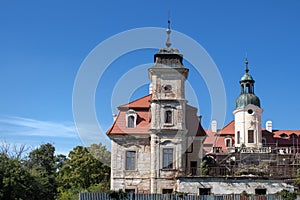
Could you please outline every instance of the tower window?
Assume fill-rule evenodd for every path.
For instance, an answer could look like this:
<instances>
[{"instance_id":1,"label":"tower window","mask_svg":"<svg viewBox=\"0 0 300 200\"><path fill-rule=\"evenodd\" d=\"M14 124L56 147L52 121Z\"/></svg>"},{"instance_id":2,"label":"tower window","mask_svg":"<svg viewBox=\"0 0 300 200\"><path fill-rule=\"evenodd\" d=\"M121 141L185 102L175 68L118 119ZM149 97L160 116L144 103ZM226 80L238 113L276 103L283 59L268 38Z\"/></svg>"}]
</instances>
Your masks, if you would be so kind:
<instances>
[{"instance_id":1,"label":"tower window","mask_svg":"<svg viewBox=\"0 0 300 200\"><path fill-rule=\"evenodd\" d=\"M163 88L165 92L170 92L172 90L172 86L170 85L165 85Z\"/></svg>"},{"instance_id":2,"label":"tower window","mask_svg":"<svg viewBox=\"0 0 300 200\"><path fill-rule=\"evenodd\" d=\"M248 112L248 114L251 114L249 115L253 114L253 110L251 109L249 109Z\"/></svg>"},{"instance_id":3,"label":"tower window","mask_svg":"<svg viewBox=\"0 0 300 200\"><path fill-rule=\"evenodd\" d=\"M163 150L163 169L172 169L173 167L173 149L171 148L166 148L164 149Z\"/></svg>"},{"instance_id":4,"label":"tower window","mask_svg":"<svg viewBox=\"0 0 300 200\"><path fill-rule=\"evenodd\" d=\"M254 130L248 130L248 143L254 143Z\"/></svg>"},{"instance_id":5,"label":"tower window","mask_svg":"<svg viewBox=\"0 0 300 200\"><path fill-rule=\"evenodd\" d=\"M172 124L172 111L168 110L165 112L165 123L170 124Z\"/></svg>"},{"instance_id":6,"label":"tower window","mask_svg":"<svg viewBox=\"0 0 300 200\"><path fill-rule=\"evenodd\" d=\"M237 144L240 144L240 131L237 131Z\"/></svg>"}]
</instances>

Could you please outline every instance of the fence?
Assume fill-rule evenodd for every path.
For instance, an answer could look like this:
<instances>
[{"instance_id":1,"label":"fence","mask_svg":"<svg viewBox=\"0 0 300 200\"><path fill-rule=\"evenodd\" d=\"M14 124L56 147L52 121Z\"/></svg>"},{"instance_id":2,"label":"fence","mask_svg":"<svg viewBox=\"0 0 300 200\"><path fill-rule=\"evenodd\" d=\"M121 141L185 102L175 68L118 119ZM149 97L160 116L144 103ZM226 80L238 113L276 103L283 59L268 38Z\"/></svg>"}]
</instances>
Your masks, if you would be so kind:
<instances>
[{"instance_id":1,"label":"fence","mask_svg":"<svg viewBox=\"0 0 300 200\"><path fill-rule=\"evenodd\" d=\"M120 197L112 197L111 195L104 193L80 193L79 198L79 200L285 200L282 196L278 195L274 195L252 196L241 196L240 194L220 195L191 195L169 194L137 194L129 193L124 196ZM299 199L299 197L296 198Z\"/></svg>"}]
</instances>

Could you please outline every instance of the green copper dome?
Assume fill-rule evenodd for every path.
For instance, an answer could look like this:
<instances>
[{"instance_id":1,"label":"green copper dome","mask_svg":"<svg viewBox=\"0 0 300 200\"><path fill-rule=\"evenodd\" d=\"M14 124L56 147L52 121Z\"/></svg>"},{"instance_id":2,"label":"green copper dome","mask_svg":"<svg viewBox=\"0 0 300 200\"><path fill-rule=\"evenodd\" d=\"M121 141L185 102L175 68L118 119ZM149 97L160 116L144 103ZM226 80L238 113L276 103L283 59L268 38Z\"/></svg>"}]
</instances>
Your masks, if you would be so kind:
<instances>
[{"instance_id":1,"label":"green copper dome","mask_svg":"<svg viewBox=\"0 0 300 200\"><path fill-rule=\"evenodd\" d=\"M241 77L240 81L254 81L254 80L250 74L247 73L249 72L246 73Z\"/></svg>"},{"instance_id":2,"label":"green copper dome","mask_svg":"<svg viewBox=\"0 0 300 200\"><path fill-rule=\"evenodd\" d=\"M243 108L250 104L260 107L260 101L258 97L254 94L254 84L255 82L251 75L247 72L249 72L248 65L248 61L247 58L245 62L246 66L245 73L241 78L239 82L240 82L241 89L241 93L237 99L236 100L236 109Z\"/></svg>"},{"instance_id":3,"label":"green copper dome","mask_svg":"<svg viewBox=\"0 0 300 200\"><path fill-rule=\"evenodd\" d=\"M250 104L255 105L259 107L260 107L260 101L258 97L254 94L250 93L243 93L245 94L241 94L236 100L236 109L242 108L245 107Z\"/></svg>"}]
</instances>

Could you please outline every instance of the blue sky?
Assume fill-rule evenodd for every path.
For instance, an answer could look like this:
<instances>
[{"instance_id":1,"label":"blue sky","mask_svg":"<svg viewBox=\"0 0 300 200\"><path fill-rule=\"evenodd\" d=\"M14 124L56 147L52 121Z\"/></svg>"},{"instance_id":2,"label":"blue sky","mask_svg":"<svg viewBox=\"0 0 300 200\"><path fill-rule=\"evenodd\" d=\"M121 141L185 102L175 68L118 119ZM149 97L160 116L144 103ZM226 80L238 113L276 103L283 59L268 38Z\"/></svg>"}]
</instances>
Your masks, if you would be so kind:
<instances>
[{"instance_id":1,"label":"blue sky","mask_svg":"<svg viewBox=\"0 0 300 200\"><path fill-rule=\"evenodd\" d=\"M250 71L255 80L255 93L259 96L263 110L263 125L268 120L272 120L275 129L299 129L299 82L300 28L299 24L300 14L300 2L296 0L282 1L277 0L251 1L230 0L226 1L157 1L79 1L73 0L29 1L0 0L0 7L0 133L1 141L5 142L35 146L47 142L53 143L59 152L65 153L77 145L84 145L76 131L73 119L72 106L72 93L76 75L83 61L97 45L111 36L130 29L145 27L166 27L169 10L171 12L171 28L187 35L202 45L217 65L225 85L227 106L226 123L233 119L234 102L239 93L239 80L244 72L244 60L247 51ZM103 89L96 90L96 114L101 127L106 130L112 122L112 111L110 107L112 91L119 78L129 70L140 64L153 63L153 54L158 50L152 49L128 53L116 60L104 74L99 83ZM210 121L210 97L205 83L192 69L189 78L191 86L196 90L204 127L208 128ZM147 85L134 92L132 99L148 94ZM148 79L147 70L143 77L136 77L140 79Z\"/></svg>"}]
</instances>

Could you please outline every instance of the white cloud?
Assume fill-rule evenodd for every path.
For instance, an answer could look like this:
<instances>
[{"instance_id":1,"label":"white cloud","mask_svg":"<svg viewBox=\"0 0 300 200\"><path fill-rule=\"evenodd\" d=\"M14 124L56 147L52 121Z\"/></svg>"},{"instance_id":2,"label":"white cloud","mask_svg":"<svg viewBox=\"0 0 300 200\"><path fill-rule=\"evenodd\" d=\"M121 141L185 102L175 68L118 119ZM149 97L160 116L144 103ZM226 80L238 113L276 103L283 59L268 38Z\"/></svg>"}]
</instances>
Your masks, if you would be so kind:
<instances>
[{"instance_id":1,"label":"white cloud","mask_svg":"<svg viewBox=\"0 0 300 200\"><path fill-rule=\"evenodd\" d=\"M34 119L18 117L10 116L8 117L0 117L0 132L2 136L6 135L23 136L35 136L44 137L67 138L71 138L78 137L75 126L72 122L68 122L62 123L63 122L43 121Z\"/></svg>"}]
</instances>

